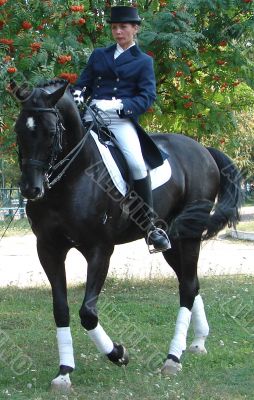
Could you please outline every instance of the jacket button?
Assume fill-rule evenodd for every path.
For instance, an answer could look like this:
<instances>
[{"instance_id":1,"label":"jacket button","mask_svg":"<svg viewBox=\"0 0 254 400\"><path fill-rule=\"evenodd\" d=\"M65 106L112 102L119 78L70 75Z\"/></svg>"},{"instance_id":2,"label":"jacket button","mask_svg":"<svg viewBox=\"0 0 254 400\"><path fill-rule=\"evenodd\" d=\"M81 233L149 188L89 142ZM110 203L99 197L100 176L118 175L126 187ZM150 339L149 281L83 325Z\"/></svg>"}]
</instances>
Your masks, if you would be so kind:
<instances>
[{"instance_id":1,"label":"jacket button","mask_svg":"<svg viewBox=\"0 0 254 400\"><path fill-rule=\"evenodd\" d=\"M97 88L100 88L99 84L98 86L97 84Z\"/></svg>"},{"instance_id":2,"label":"jacket button","mask_svg":"<svg viewBox=\"0 0 254 400\"><path fill-rule=\"evenodd\" d=\"M121 80L118 78L115 80L118 82Z\"/></svg>"},{"instance_id":3,"label":"jacket button","mask_svg":"<svg viewBox=\"0 0 254 400\"><path fill-rule=\"evenodd\" d=\"M97 78L100 80L103 78L100 76Z\"/></svg>"},{"instance_id":4,"label":"jacket button","mask_svg":"<svg viewBox=\"0 0 254 400\"><path fill-rule=\"evenodd\" d=\"M117 87L114 87L113 90L116 91L118 90Z\"/></svg>"}]
</instances>

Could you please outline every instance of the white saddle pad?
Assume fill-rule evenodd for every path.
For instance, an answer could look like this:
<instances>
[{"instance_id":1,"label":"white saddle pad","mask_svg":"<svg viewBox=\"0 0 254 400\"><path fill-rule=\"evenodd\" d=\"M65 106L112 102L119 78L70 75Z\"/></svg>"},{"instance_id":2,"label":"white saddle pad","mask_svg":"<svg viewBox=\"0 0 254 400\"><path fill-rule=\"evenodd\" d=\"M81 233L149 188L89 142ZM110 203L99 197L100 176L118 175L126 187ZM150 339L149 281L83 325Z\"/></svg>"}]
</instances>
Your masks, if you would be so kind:
<instances>
[{"instance_id":1,"label":"white saddle pad","mask_svg":"<svg viewBox=\"0 0 254 400\"><path fill-rule=\"evenodd\" d=\"M98 136L95 132L91 131L90 132L96 144L101 155L105 165L112 179L114 184L121 194L124 196L126 195L128 186L123 178L121 173L109 149L99 141ZM162 165L154 169L150 170L151 183L152 191L165 183L170 179L171 175L171 167L167 159Z\"/></svg>"}]
</instances>

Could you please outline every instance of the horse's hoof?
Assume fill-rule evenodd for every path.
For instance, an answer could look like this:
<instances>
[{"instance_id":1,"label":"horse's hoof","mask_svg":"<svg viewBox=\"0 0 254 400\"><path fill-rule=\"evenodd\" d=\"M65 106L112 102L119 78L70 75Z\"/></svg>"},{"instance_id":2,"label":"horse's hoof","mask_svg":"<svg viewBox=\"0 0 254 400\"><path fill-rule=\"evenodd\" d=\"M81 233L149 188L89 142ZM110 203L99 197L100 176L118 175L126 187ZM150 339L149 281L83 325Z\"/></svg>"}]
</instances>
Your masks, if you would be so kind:
<instances>
[{"instance_id":1,"label":"horse's hoof","mask_svg":"<svg viewBox=\"0 0 254 400\"><path fill-rule=\"evenodd\" d=\"M120 367L128 365L129 361L129 356L127 351L123 346L124 353L123 351L123 356L116 361L115 364Z\"/></svg>"},{"instance_id":2,"label":"horse's hoof","mask_svg":"<svg viewBox=\"0 0 254 400\"><path fill-rule=\"evenodd\" d=\"M175 375L182 370L182 364L172 360L173 359L167 359L164 365L161 370L161 374L164 376L170 376Z\"/></svg>"},{"instance_id":3,"label":"horse's hoof","mask_svg":"<svg viewBox=\"0 0 254 400\"><path fill-rule=\"evenodd\" d=\"M59 392L68 393L71 391L71 387L72 385L70 379L69 374L64 374L66 375L60 375L53 379L51 383L51 390L55 392Z\"/></svg>"},{"instance_id":4,"label":"horse's hoof","mask_svg":"<svg viewBox=\"0 0 254 400\"><path fill-rule=\"evenodd\" d=\"M114 343L114 347L113 351L109 354L107 355L108 359L116 365L120 367L122 366L126 366L129 362L129 356L127 351L124 346Z\"/></svg>"},{"instance_id":5,"label":"horse's hoof","mask_svg":"<svg viewBox=\"0 0 254 400\"><path fill-rule=\"evenodd\" d=\"M205 347L203 346L192 344L191 344L189 348L189 351L194 354L201 355L206 355L207 353L207 351Z\"/></svg>"}]
</instances>

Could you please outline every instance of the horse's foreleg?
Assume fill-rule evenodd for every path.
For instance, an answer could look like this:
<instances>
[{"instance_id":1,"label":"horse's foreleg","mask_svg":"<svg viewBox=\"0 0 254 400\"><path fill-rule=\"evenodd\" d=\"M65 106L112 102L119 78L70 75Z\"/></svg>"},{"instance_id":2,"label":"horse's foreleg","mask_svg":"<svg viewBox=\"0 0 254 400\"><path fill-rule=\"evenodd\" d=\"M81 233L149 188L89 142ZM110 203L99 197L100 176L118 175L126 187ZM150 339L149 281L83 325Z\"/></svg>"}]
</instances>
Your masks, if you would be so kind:
<instances>
[{"instance_id":1,"label":"horse's foreleg","mask_svg":"<svg viewBox=\"0 0 254 400\"><path fill-rule=\"evenodd\" d=\"M47 242L38 239L37 244L38 254L42 265L51 285L53 301L53 312L56 325L56 334L59 356L59 371L56 377L51 383L52 389L55 390L60 390L67 391L71 388L71 383L69 374L74 370L75 366L71 333L69 325L70 320L69 315L69 309L67 299L67 294L65 268L65 259L68 249L59 248L54 242L54 245L46 243Z\"/></svg>"},{"instance_id":2,"label":"horse's foreleg","mask_svg":"<svg viewBox=\"0 0 254 400\"><path fill-rule=\"evenodd\" d=\"M179 281L180 307L177 317L173 339L170 344L167 359L162 369L162 373L165 375L177 374L182 368L180 361L182 354L186 349L186 345L187 335L191 319L192 310L195 298L197 296L199 289L199 284L197 276L197 263L199 254L200 242L186 239L174 243L171 250L164 254L164 256L167 261L172 267L176 273Z\"/></svg>"},{"instance_id":3,"label":"horse's foreleg","mask_svg":"<svg viewBox=\"0 0 254 400\"><path fill-rule=\"evenodd\" d=\"M192 309L192 314L191 319L193 326L195 336L193 341L190 346L189 349L192 353L201 354L207 354L207 352L205 346L205 341L209 333L209 327L205 313L203 301L201 296L200 294L196 296Z\"/></svg>"},{"instance_id":4,"label":"horse's foreleg","mask_svg":"<svg viewBox=\"0 0 254 400\"><path fill-rule=\"evenodd\" d=\"M102 327L99 322L97 309L96 307L98 298L106 278L108 270L110 258L113 251L112 249L107 248L102 249L100 248L96 248L92 251L91 249L85 256L88 262L88 270L85 297L79 312L82 326L87 330L88 335L101 353L106 355L110 360L118 365L128 364L128 356L124 347L113 342Z\"/></svg>"},{"instance_id":5,"label":"horse's foreleg","mask_svg":"<svg viewBox=\"0 0 254 400\"><path fill-rule=\"evenodd\" d=\"M177 317L173 339L171 341L168 354L167 359L162 369L162 373L165 375L173 375L182 370L182 365L180 361L182 354L186 349L186 345L187 335L191 319L191 310L186 306L181 306Z\"/></svg>"}]
</instances>

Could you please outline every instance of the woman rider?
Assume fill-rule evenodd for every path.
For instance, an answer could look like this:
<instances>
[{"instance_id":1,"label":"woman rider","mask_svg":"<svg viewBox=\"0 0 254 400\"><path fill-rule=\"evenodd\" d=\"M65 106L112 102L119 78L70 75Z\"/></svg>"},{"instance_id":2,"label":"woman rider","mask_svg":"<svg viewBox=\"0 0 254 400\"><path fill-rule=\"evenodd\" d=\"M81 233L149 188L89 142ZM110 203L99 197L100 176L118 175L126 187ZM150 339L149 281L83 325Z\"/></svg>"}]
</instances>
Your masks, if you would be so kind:
<instances>
[{"instance_id":1,"label":"woman rider","mask_svg":"<svg viewBox=\"0 0 254 400\"><path fill-rule=\"evenodd\" d=\"M110 123L109 128L117 139L118 145L125 157L133 177L134 182L133 186L136 193L142 200L144 205L141 209L145 219L149 221L147 228L147 241L149 245L153 245L155 251L164 251L170 248L170 242L165 232L154 225L152 194L150 180L141 150L140 138L144 132L138 124L138 118L149 108L156 98L156 85L152 58L141 51L135 43L135 37L138 31L141 21L136 8L125 6L111 7L111 17L107 22L111 24L112 35L116 43L110 47L94 49L74 88L74 100L78 103L84 101L83 94L85 90L85 96L91 98L91 105L96 105L98 109L108 113ZM84 119L89 120L88 112Z\"/></svg>"}]
</instances>

